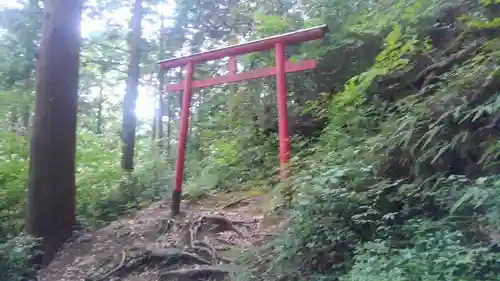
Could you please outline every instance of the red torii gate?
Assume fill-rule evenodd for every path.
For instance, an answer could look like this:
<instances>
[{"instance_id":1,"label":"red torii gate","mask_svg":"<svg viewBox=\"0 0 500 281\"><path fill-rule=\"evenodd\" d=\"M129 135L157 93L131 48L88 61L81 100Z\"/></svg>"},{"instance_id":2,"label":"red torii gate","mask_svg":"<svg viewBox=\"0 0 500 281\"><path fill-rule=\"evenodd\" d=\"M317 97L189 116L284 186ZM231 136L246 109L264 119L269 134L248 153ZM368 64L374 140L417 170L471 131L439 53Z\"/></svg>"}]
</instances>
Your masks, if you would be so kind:
<instances>
[{"instance_id":1,"label":"red torii gate","mask_svg":"<svg viewBox=\"0 0 500 281\"><path fill-rule=\"evenodd\" d=\"M287 97L286 80L286 73L296 72L314 69L316 65L316 60L307 60L297 63L285 60L285 45L320 39L328 32L328 28L325 24L317 27L310 28L240 44L230 46L205 52L159 61L161 69L169 69L186 66L185 79L179 83L166 86L165 91L170 92L183 90L183 95L181 109L181 116L180 131L176 164L176 171L172 196L172 215L177 215L180 210L180 206L184 168L186 142L187 138L192 89L231 83L276 75L276 81L279 134L279 154L282 179L286 177L286 169L290 156L290 143L288 133ZM237 73L237 67L236 56L249 53L268 50L275 48L275 66ZM228 69L230 75L218 76L204 80L193 80L193 75L195 64L218 59L229 57Z\"/></svg>"}]
</instances>

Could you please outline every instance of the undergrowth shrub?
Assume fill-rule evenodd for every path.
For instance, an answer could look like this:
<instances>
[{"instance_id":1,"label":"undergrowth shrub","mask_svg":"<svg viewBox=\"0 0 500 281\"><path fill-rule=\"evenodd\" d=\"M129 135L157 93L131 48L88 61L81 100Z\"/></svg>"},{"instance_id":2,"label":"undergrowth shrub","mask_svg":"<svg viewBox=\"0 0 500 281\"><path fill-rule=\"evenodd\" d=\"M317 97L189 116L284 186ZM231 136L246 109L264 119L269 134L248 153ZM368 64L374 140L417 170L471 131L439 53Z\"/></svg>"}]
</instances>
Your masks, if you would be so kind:
<instances>
[{"instance_id":1,"label":"undergrowth shrub","mask_svg":"<svg viewBox=\"0 0 500 281\"><path fill-rule=\"evenodd\" d=\"M26 280L25 278L29 276L33 273L33 270L26 266L26 262L32 254L34 254L33 250L37 243L35 239L25 235L21 235L7 241L4 243L0 243L0 281L17 281Z\"/></svg>"},{"instance_id":2,"label":"undergrowth shrub","mask_svg":"<svg viewBox=\"0 0 500 281\"><path fill-rule=\"evenodd\" d=\"M25 138L12 133L0 133L0 147L5 149L0 149L0 161L3 163L0 166L0 243L17 234L21 229L24 222L26 195L26 181L28 173L27 154L27 142Z\"/></svg>"},{"instance_id":3,"label":"undergrowth shrub","mask_svg":"<svg viewBox=\"0 0 500 281\"><path fill-rule=\"evenodd\" d=\"M301 176L303 188L294 205L291 227L268 245L268 253L271 258L254 264L240 280L336 280L379 280L397 276L401 280L497 280L500 273L497 269L500 252L496 248L500 214L497 200L500 190L500 176L493 176L470 180L462 176L451 176L425 188L422 184L405 184L401 182L388 182L376 177L370 167L354 169L342 167L331 167L313 177Z\"/></svg>"},{"instance_id":4,"label":"undergrowth shrub","mask_svg":"<svg viewBox=\"0 0 500 281\"><path fill-rule=\"evenodd\" d=\"M136 166L134 172L129 175L124 175L120 167L121 147L117 139L104 136L98 136L88 132L79 132L78 137L77 162L77 213L80 223L87 226L98 227L123 215L145 206L151 201L170 194L167 186L171 181L171 168L168 163L158 151L151 149L150 142L138 141L136 152ZM0 150L0 159L4 162L0 167L0 243L16 236L22 231L24 224L26 200L26 192L28 172L28 146L27 139L23 136L11 133L2 133L0 138L1 146L7 148Z\"/></svg>"},{"instance_id":5,"label":"undergrowth shrub","mask_svg":"<svg viewBox=\"0 0 500 281\"><path fill-rule=\"evenodd\" d=\"M171 181L171 169L164 156L155 149L147 150L150 146L145 144L139 140L136 145L136 160L134 170L131 174L124 174L120 166L121 152L121 147L116 145L116 140L110 139L100 139L99 136L87 135L89 147L79 150L77 183L78 189L77 211L81 223L95 227L100 226L104 223L112 221L123 215L134 211L138 208L147 206L150 201L169 195L168 185ZM99 150L103 153L95 153Z\"/></svg>"},{"instance_id":6,"label":"undergrowth shrub","mask_svg":"<svg viewBox=\"0 0 500 281\"><path fill-rule=\"evenodd\" d=\"M474 280L498 280L499 270L496 268L500 254L492 252L488 247L480 244L472 245L463 243L464 235L459 231L452 229L447 229L446 225L434 222L418 220L412 220L407 223L405 231L410 238L406 247L398 245L391 245L385 240L380 239L360 245L354 252L354 264L348 274L339 279L345 281L386 280L390 278L396 280L427 280L431 281Z\"/></svg>"},{"instance_id":7,"label":"undergrowth shrub","mask_svg":"<svg viewBox=\"0 0 500 281\"><path fill-rule=\"evenodd\" d=\"M450 44L455 44L455 53L447 54L428 44L415 27L418 17L414 8L426 1L412 1L405 7L397 7L404 17L394 22L372 67L346 81L343 91L333 98L329 111L329 123L314 154L304 159L293 181L295 196L291 213L292 221L284 234L270 242L267 249L269 258L254 263L239 280L386 280L390 278L400 280L499 280L500 273L497 269L499 255L496 246L500 229L497 197L500 189L498 116L499 108L498 43L496 38L486 38L482 35L463 30L467 40L457 42L450 38ZM428 76L423 84L419 75L432 63L437 63L437 72ZM432 57L427 65L419 65L417 60L423 56ZM479 11L471 10L466 14L471 18L478 15ZM450 61L451 65L440 70L439 66Z\"/></svg>"},{"instance_id":8,"label":"undergrowth shrub","mask_svg":"<svg viewBox=\"0 0 500 281\"><path fill-rule=\"evenodd\" d=\"M232 191L271 185L277 181L278 168L278 143L276 134L271 135L266 139L261 142L257 142L251 132L247 131L245 132L223 131L212 139L208 140L203 149L207 150L205 157L201 159L191 156L187 163L188 179L185 185L185 195L192 198L199 198L206 194L223 191Z\"/></svg>"}]
</instances>

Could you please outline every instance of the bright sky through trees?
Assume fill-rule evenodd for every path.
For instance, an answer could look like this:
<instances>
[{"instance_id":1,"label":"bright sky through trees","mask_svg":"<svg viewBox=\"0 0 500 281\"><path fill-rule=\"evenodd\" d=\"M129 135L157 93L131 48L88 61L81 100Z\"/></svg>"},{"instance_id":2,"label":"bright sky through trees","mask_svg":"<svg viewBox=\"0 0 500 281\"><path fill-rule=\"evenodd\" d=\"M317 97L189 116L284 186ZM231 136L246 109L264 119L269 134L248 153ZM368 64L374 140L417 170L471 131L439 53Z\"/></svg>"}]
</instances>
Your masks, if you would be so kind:
<instances>
[{"instance_id":1,"label":"bright sky through trees","mask_svg":"<svg viewBox=\"0 0 500 281\"><path fill-rule=\"evenodd\" d=\"M138 118L142 120L149 120L153 118L155 105L153 94L156 90L156 85L152 85L148 87L140 86L139 89L139 96L137 100L136 113ZM84 15L82 20L81 29L81 33L84 38L88 37L91 33L96 32L104 31L105 25L104 21L95 20L89 18ZM143 21L143 36L149 38L152 36L157 36L156 33L159 27L159 23L155 25ZM121 10L112 15L110 15L125 26L127 26L130 19L130 11L126 10ZM0 9L8 7L9 8L22 7L20 4L12 0L0 0ZM109 91L118 96L110 97L112 99L122 99L125 91L125 85L120 85L117 90ZM160 8L161 10L165 11L167 17L173 12L173 7L172 3Z\"/></svg>"}]
</instances>

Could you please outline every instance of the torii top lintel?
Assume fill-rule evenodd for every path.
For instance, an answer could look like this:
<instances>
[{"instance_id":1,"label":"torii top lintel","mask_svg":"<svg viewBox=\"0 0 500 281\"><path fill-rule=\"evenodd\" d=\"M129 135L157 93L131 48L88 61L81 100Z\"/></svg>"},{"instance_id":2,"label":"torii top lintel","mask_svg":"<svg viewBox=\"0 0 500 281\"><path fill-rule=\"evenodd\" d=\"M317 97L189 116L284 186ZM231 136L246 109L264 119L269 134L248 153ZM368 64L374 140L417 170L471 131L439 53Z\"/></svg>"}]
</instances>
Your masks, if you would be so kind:
<instances>
[{"instance_id":1,"label":"torii top lintel","mask_svg":"<svg viewBox=\"0 0 500 281\"><path fill-rule=\"evenodd\" d=\"M275 48L277 43L292 44L309 41L320 39L329 31L327 25L322 25L314 27L265 38L252 41L203 52L165 60L159 62L161 69L168 69L185 66L188 62L199 63L229 57L255 52L263 51Z\"/></svg>"}]
</instances>

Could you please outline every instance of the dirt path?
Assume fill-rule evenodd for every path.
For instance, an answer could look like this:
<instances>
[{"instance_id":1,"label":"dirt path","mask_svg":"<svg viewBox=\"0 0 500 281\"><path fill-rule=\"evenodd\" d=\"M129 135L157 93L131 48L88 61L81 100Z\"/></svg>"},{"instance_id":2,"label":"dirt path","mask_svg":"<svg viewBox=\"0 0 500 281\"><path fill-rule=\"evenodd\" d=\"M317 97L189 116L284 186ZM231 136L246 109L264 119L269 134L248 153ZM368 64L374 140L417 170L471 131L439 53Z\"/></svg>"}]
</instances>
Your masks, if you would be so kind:
<instances>
[{"instance_id":1,"label":"dirt path","mask_svg":"<svg viewBox=\"0 0 500 281\"><path fill-rule=\"evenodd\" d=\"M148 281L165 280L225 280L235 268L234 260L243 252L249 252L258 258L260 245L280 227L279 221L270 219L264 214L265 196L261 195L248 197L241 193L221 194L203 199L196 202L182 202L184 213L174 219L170 218L170 205L166 202L158 202L137 213L134 218L117 221L102 229L81 235L75 241L68 243L51 264L39 272L39 281L69 281L138 280Z\"/></svg>"}]
</instances>

